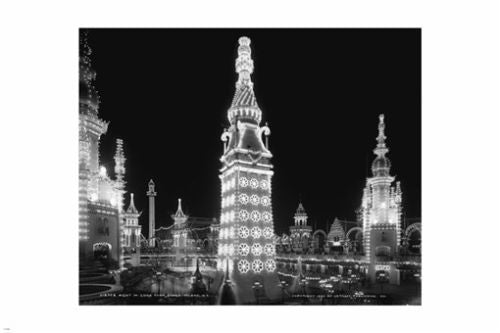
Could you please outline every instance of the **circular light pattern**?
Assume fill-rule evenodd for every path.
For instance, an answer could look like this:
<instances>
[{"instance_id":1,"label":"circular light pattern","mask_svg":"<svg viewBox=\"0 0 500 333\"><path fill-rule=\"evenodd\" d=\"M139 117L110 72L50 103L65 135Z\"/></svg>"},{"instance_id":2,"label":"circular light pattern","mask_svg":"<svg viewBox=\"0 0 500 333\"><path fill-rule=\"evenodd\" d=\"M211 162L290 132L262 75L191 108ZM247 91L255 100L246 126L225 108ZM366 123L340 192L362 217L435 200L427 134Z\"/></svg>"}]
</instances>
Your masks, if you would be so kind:
<instances>
[{"instance_id":1,"label":"circular light pattern","mask_svg":"<svg viewBox=\"0 0 500 333\"><path fill-rule=\"evenodd\" d=\"M273 235L273 230L269 227L265 227L267 228L264 228L263 232L263 236L268 239L270 239Z\"/></svg>"},{"instance_id":2,"label":"circular light pattern","mask_svg":"<svg viewBox=\"0 0 500 333\"><path fill-rule=\"evenodd\" d=\"M238 247L238 254L242 256L247 256L249 254L250 248L247 243L240 243Z\"/></svg>"},{"instance_id":3,"label":"circular light pattern","mask_svg":"<svg viewBox=\"0 0 500 333\"><path fill-rule=\"evenodd\" d=\"M264 247L264 253L269 256L273 255L275 252L275 248L273 244L266 244Z\"/></svg>"},{"instance_id":4,"label":"circular light pattern","mask_svg":"<svg viewBox=\"0 0 500 333\"><path fill-rule=\"evenodd\" d=\"M265 267L268 272L273 272L276 268L276 264L274 260L272 259L267 259L265 263Z\"/></svg>"},{"instance_id":5,"label":"circular light pattern","mask_svg":"<svg viewBox=\"0 0 500 333\"><path fill-rule=\"evenodd\" d=\"M263 196L261 199L261 204L264 206L269 206L270 204L270 198L267 196Z\"/></svg>"},{"instance_id":6,"label":"circular light pattern","mask_svg":"<svg viewBox=\"0 0 500 333\"><path fill-rule=\"evenodd\" d=\"M240 238L247 238L249 235L249 229L247 227L243 226L239 227L239 229L238 234Z\"/></svg>"},{"instance_id":7,"label":"circular light pattern","mask_svg":"<svg viewBox=\"0 0 500 333\"><path fill-rule=\"evenodd\" d=\"M266 180L262 180L260 183L260 187L265 190L266 189L269 187L269 182Z\"/></svg>"},{"instance_id":8,"label":"circular light pattern","mask_svg":"<svg viewBox=\"0 0 500 333\"><path fill-rule=\"evenodd\" d=\"M242 273L246 273L248 272L250 268L250 265L248 261L249 260L243 259L238 262L238 270Z\"/></svg>"},{"instance_id":9,"label":"circular light pattern","mask_svg":"<svg viewBox=\"0 0 500 333\"><path fill-rule=\"evenodd\" d=\"M251 236L255 239L257 239L261 237L262 233L261 229L257 227L253 227L251 230Z\"/></svg>"},{"instance_id":10,"label":"circular light pattern","mask_svg":"<svg viewBox=\"0 0 500 333\"><path fill-rule=\"evenodd\" d=\"M270 222L272 219L271 213L266 211L262 213L262 218L264 222Z\"/></svg>"},{"instance_id":11,"label":"circular light pattern","mask_svg":"<svg viewBox=\"0 0 500 333\"><path fill-rule=\"evenodd\" d=\"M252 262L252 270L257 273L261 272L263 269L263 262L261 260L257 259Z\"/></svg>"},{"instance_id":12,"label":"circular light pattern","mask_svg":"<svg viewBox=\"0 0 500 333\"><path fill-rule=\"evenodd\" d=\"M254 256L258 256L261 255L262 251L262 247L260 243L254 243L251 248L251 252Z\"/></svg>"},{"instance_id":13,"label":"circular light pattern","mask_svg":"<svg viewBox=\"0 0 500 333\"><path fill-rule=\"evenodd\" d=\"M252 211L250 215L251 220L254 222L258 222L260 220L260 216L261 216L259 212L257 211Z\"/></svg>"},{"instance_id":14,"label":"circular light pattern","mask_svg":"<svg viewBox=\"0 0 500 333\"><path fill-rule=\"evenodd\" d=\"M251 204L255 205L255 206L259 204L259 200L260 201L258 196L254 194L252 196L251 194L250 200Z\"/></svg>"},{"instance_id":15,"label":"circular light pattern","mask_svg":"<svg viewBox=\"0 0 500 333\"><path fill-rule=\"evenodd\" d=\"M259 182L256 178L252 178L250 181L250 186L254 189L255 189L259 186Z\"/></svg>"},{"instance_id":16,"label":"circular light pattern","mask_svg":"<svg viewBox=\"0 0 500 333\"><path fill-rule=\"evenodd\" d=\"M240 220L245 221L247 221L249 217L249 214L247 210L240 210L239 215Z\"/></svg>"},{"instance_id":17,"label":"circular light pattern","mask_svg":"<svg viewBox=\"0 0 500 333\"><path fill-rule=\"evenodd\" d=\"M248 195L243 193L239 195L239 202L242 204L247 204L249 200Z\"/></svg>"},{"instance_id":18,"label":"circular light pattern","mask_svg":"<svg viewBox=\"0 0 500 333\"><path fill-rule=\"evenodd\" d=\"M249 183L248 179L245 177L240 177L239 180L239 185L242 187L247 187Z\"/></svg>"}]
</instances>

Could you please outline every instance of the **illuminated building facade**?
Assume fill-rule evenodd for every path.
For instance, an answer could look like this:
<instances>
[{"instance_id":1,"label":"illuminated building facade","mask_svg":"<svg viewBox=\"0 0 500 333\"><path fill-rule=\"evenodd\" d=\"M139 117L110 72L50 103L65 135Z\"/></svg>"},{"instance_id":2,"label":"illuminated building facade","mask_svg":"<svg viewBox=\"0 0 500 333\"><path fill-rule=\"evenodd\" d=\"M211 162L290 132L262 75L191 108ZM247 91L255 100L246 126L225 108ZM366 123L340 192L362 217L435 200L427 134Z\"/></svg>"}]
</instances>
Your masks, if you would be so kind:
<instances>
[{"instance_id":1,"label":"illuminated building facade","mask_svg":"<svg viewBox=\"0 0 500 333\"><path fill-rule=\"evenodd\" d=\"M269 126L260 126L262 115L255 96L251 77L254 67L251 56L250 39L242 36L239 40L238 55L236 62L236 71L239 75L233 100L227 114L230 126L223 132L221 139L224 143L224 151L221 158L222 166L220 174L222 188L221 195L222 199L218 250L219 266L222 270L227 261L232 278L240 290L247 288L256 279L265 279L276 270L273 220L271 200L271 181L273 173L271 161L272 155L268 148L268 138L270 131ZM264 134L266 143L261 140Z\"/></svg>"},{"instance_id":2,"label":"illuminated building facade","mask_svg":"<svg viewBox=\"0 0 500 333\"><path fill-rule=\"evenodd\" d=\"M363 228L364 254L371 264L369 271L371 278L375 279L377 274L388 275L393 282L397 282L398 274L393 264L389 264L398 254L401 241L401 215L402 194L399 181L393 186L395 178L390 175L391 162L386 156L389 150L386 145L384 115L380 115L379 118L377 145L373 152L376 156L372 164L372 171L373 177L367 179L366 185L363 192L362 205Z\"/></svg>"},{"instance_id":3,"label":"illuminated building facade","mask_svg":"<svg viewBox=\"0 0 500 333\"><path fill-rule=\"evenodd\" d=\"M80 40L80 58L79 62L80 78L79 119L79 250L82 260L100 257L111 258L119 263L121 256L122 247L124 240L122 231L123 223L121 215L123 211L123 204L125 164L122 140L116 139L115 170L116 179L112 179L108 176L106 168L99 165L99 143L101 135L106 134L109 123L99 118L98 112L99 108L99 96L93 82L96 76L95 72L91 67L90 56L91 52L85 33Z\"/></svg>"}]
</instances>

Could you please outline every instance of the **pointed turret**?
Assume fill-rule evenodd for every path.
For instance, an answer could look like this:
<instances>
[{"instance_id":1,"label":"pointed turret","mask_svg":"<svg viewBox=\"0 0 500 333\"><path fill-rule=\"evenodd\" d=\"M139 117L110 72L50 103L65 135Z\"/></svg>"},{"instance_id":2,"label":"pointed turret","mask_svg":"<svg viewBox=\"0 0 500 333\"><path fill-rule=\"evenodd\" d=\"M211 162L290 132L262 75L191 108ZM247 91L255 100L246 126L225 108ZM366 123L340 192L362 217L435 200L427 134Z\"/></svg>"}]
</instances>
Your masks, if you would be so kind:
<instances>
[{"instance_id":1,"label":"pointed turret","mask_svg":"<svg viewBox=\"0 0 500 333\"><path fill-rule=\"evenodd\" d=\"M129 206L126 211L127 214L137 214L139 213L135 206L134 199L134 193L131 193L130 196L130 202Z\"/></svg>"},{"instance_id":2,"label":"pointed turret","mask_svg":"<svg viewBox=\"0 0 500 333\"><path fill-rule=\"evenodd\" d=\"M307 221L308 217L306 212L301 202L300 201L298 207L294 216L295 224L296 226L301 225L307 225Z\"/></svg>"},{"instance_id":3,"label":"pointed turret","mask_svg":"<svg viewBox=\"0 0 500 333\"><path fill-rule=\"evenodd\" d=\"M180 198L178 198L178 207L176 213L172 215L173 220L174 218L174 223L178 225L184 223L188 218L188 216L184 214L183 210L182 209L182 199Z\"/></svg>"}]
</instances>

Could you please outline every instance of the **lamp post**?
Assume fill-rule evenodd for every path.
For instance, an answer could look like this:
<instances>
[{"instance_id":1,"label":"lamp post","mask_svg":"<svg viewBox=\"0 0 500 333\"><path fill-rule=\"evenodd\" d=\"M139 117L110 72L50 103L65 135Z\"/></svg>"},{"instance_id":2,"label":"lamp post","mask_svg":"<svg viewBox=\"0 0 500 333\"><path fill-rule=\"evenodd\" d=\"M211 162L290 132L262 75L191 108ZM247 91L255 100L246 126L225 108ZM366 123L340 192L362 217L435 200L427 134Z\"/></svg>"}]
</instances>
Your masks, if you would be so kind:
<instances>
[{"instance_id":1,"label":"lamp post","mask_svg":"<svg viewBox=\"0 0 500 333\"><path fill-rule=\"evenodd\" d=\"M277 285L281 288L282 292L282 301L284 304L285 300L285 290L288 286L288 283L285 281L279 281L281 282Z\"/></svg>"},{"instance_id":2,"label":"lamp post","mask_svg":"<svg viewBox=\"0 0 500 333\"><path fill-rule=\"evenodd\" d=\"M419 273L415 273L414 275L416 282L416 291L418 297L419 291L419 286L421 283L421 275Z\"/></svg>"},{"instance_id":3,"label":"lamp post","mask_svg":"<svg viewBox=\"0 0 500 333\"><path fill-rule=\"evenodd\" d=\"M256 303L259 304L259 300L260 290L263 286L262 285L259 281L255 281L252 287L254 290L255 297L256 299Z\"/></svg>"}]
</instances>

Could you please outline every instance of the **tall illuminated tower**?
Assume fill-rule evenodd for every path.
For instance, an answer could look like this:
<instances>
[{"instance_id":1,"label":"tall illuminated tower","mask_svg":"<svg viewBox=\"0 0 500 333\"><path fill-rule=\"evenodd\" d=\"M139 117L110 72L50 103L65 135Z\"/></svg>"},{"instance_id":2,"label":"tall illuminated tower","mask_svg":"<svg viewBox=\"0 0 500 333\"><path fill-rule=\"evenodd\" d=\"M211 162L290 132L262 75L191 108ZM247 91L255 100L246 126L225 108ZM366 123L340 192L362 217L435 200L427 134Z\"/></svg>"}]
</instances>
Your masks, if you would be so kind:
<instances>
[{"instance_id":1,"label":"tall illuminated tower","mask_svg":"<svg viewBox=\"0 0 500 333\"><path fill-rule=\"evenodd\" d=\"M271 201L271 179L273 174L271 161L272 155L268 148L268 137L270 130L268 126L260 126L262 115L255 96L251 76L254 66L251 56L250 39L242 36L239 40L238 55L235 66L238 77L235 94L228 112L229 128L225 129L221 137L224 144L224 152L221 158L222 165L220 176L222 188L221 223L218 246L219 265L223 271L226 261L241 302L252 301L252 292L251 285L257 280L264 284L266 294L270 294L272 288L276 289L273 277L276 270L273 220ZM265 136L265 144L261 138Z\"/></svg>"},{"instance_id":2,"label":"tall illuminated tower","mask_svg":"<svg viewBox=\"0 0 500 333\"><path fill-rule=\"evenodd\" d=\"M94 83L96 76L96 72L92 69L90 56L92 51L88 43L88 39L87 32L83 32L80 41L79 74L79 164L79 240L85 242L89 240L90 234L90 222L89 215L88 200L95 201L98 195L99 155L99 141L101 136L107 132L109 123L99 118L99 95L95 87Z\"/></svg>"},{"instance_id":3,"label":"tall illuminated tower","mask_svg":"<svg viewBox=\"0 0 500 333\"><path fill-rule=\"evenodd\" d=\"M372 164L372 171L373 177L367 179L366 186L363 193L362 206L363 228L363 238L365 255L370 262L371 277L374 278L377 271L386 271L394 278L394 266L383 264L391 261L392 257L398 254L398 248L400 244L401 222L401 209L402 195L399 183L398 181L394 187L392 184L396 178L390 175L391 162L386 156L389 150L386 145L384 115L380 114L379 119L377 145L373 152L376 156Z\"/></svg>"},{"instance_id":4,"label":"tall illuminated tower","mask_svg":"<svg viewBox=\"0 0 500 333\"><path fill-rule=\"evenodd\" d=\"M147 195L149 198L149 231L148 235L149 243L150 248L155 246L155 242L154 238L155 234L155 197L157 193L156 191L155 193L155 185L152 179L151 179L148 184L148 190Z\"/></svg>"}]
</instances>

